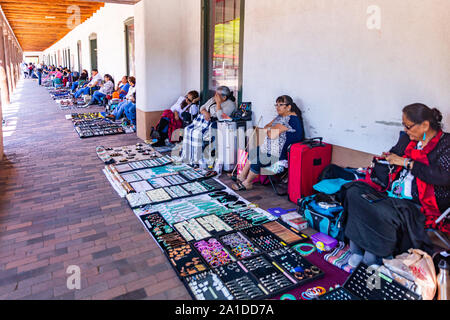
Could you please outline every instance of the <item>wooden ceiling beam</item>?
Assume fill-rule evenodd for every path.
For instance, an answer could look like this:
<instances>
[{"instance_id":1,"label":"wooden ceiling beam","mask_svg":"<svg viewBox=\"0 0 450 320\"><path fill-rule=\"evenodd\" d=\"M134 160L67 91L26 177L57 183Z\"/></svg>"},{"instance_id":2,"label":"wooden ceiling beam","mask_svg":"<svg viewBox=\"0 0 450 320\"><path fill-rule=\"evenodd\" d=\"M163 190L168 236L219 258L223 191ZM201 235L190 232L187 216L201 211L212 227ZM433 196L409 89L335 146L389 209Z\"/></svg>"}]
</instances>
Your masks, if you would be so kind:
<instances>
[{"instance_id":1,"label":"wooden ceiling beam","mask_svg":"<svg viewBox=\"0 0 450 320\"><path fill-rule=\"evenodd\" d=\"M28 26L32 25L31 29L32 28L34 28L36 24L37 25L52 25L57 24L55 25L65 24L65 21L63 21L56 19L45 19L45 21L39 20L28 20L21 18L13 18L9 21L11 25L22 26Z\"/></svg>"},{"instance_id":2,"label":"wooden ceiling beam","mask_svg":"<svg viewBox=\"0 0 450 320\"><path fill-rule=\"evenodd\" d=\"M48 13L49 16L56 17L53 19L54 18L50 18L48 19L44 17L47 16L44 13L40 14L34 14L26 15L26 20L33 22L39 22L44 23L48 21L54 21L60 19L66 20L72 16L68 14L61 15L57 14ZM81 14L80 15L80 20L90 18L93 14L83 13ZM16 17L18 18L22 18L23 20L23 14L22 16L18 15L12 15L10 19L7 20L13 22Z\"/></svg>"},{"instance_id":3,"label":"wooden ceiling beam","mask_svg":"<svg viewBox=\"0 0 450 320\"><path fill-rule=\"evenodd\" d=\"M75 5L86 6L98 4L99 5L103 5L104 1L93 1L71 0L59 0L55 1L49 0L19 0L21 1L15 0L1 0L0 5L17 4L18 2L24 5L25 6L33 5L34 6L66 6Z\"/></svg>"},{"instance_id":4,"label":"wooden ceiling beam","mask_svg":"<svg viewBox=\"0 0 450 320\"><path fill-rule=\"evenodd\" d=\"M21 8L24 10L28 10L41 8L67 10L68 7L72 6L76 6L82 9L87 7L88 9L93 8L102 7L103 5L95 3L79 4L81 3L66 4L62 4L56 1L51 4L47 4L39 2L33 1L34 2L25 3L25 1L16 2L12 3L3 3L4 0L0 0L0 4L4 10L11 8Z\"/></svg>"},{"instance_id":5,"label":"wooden ceiling beam","mask_svg":"<svg viewBox=\"0 0 450 320\"><path fill-rule=\"evenodd\" d=\"M73 12L67 13L68 6L78 6L80 9L80 23L84 22L100 9L104 6L104 1L80 0L0 0L0 5L16 36L17 40L24 51L42 51L53 45L60 40L71 30L67 25L67 21L73 16ZM121 3L134 4L139 1L133 0L116 0L108 2L117 3ZM45 19L46 16L56 17L53 19Z\"/></svg>"},{"instance_id":6,"label":"wooden ceiling beam","mask_svg":"<svg viewBox=\"0 0 450 320\"><path fill-rule=\"evenodd\" d=\"M126 4L133 5L141 1L139 0L104 0L88 0L86 1L93 2L103 2L119 4Z\"/></svg>"},{"instance_id":7,"label":"wooden ceiling beam","mask_svg":"<svg viewBox=\"0 0 450 320\"><path fill-rule=\"evenodd\" d=\"M32 8L28 9L20 8L19 7L15 8L11 8L7 7L8 8L2 8L6 15L7 14L22 14L22 16L33 13L46 13L47 15L51 15L56 13L69 15L73 14L73 11L69 12L68 13L66 8L61 9L57 8L53 8L47 9L42 7L33 9ZM83 13L91 13L97 9L95 8L80 8L80 12Z\"/></svg>"}]
</instances>

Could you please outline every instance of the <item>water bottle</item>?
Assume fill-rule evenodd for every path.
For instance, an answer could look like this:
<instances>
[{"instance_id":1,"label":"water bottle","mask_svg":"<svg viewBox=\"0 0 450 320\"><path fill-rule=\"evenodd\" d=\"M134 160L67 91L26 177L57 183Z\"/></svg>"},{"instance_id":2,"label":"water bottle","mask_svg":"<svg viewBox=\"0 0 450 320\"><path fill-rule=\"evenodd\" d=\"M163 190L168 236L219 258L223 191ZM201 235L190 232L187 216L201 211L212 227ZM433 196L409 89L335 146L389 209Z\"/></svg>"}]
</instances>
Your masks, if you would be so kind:
<instances>
[{"instance_id":1,"label":"water bottle","mask_svg":"<svg viewBox=\"0 0 450 320\"><path fill-rule=\"evenodd\" d=\"M446 260L442 259L439 264L438 267L439 267L440 271L437 278L438 290L438 296L437 300L449 300L450 289L449 278L449 274L450 266L447 262Z\"/></svg>"}]
</instances>

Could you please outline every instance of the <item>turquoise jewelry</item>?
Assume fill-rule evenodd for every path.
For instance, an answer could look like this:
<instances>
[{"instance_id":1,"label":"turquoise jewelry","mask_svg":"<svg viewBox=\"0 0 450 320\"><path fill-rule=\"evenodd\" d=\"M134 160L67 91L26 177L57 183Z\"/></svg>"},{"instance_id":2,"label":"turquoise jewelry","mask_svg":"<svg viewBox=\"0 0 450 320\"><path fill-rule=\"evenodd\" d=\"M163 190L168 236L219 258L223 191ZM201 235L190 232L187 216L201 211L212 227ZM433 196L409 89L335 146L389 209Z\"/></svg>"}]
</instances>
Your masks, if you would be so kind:
<instances>
[{"instance_id":1,"label":"turquoise jewelry","mask_svg":"<svg viewBox=\"0 0 450 320\"><path fill-rule=\"evenodd\" d=\"M299 244L292 247L292 249L293 249L299 253L299 254L303 256L307 256L311 254L316 251L316 246L312 244L304 243L303 244ZM304 251L300 248L304 248L305 247L311 248L312 249L308 251Z\"/></svg>"}]
</instances>

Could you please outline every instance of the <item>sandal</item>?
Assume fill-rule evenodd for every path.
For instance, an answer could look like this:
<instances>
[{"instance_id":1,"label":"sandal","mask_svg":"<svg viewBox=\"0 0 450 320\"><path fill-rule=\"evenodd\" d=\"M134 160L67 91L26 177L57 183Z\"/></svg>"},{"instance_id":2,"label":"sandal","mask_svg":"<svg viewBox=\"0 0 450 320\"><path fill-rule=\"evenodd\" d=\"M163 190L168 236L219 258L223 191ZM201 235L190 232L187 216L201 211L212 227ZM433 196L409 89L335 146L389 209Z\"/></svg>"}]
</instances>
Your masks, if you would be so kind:
<instances>
[{"instance_id":1,"label":"sandal","mask_svg":"<svg viewBox=\"0 0 450 320\"><path fill-rule=\"evenodd\" d=\"M238 179L238 175L239 176L236 172L234 173L230 173L226 175L231 178L232 181L237 182L242 182L242 181Z\"/></svg>"},{"instance_id":2,"label":"sandal","mask_svg":"<svg viewBox=\"0 0 450 320\"><path fill-rule=\"evenodd\" d=\"M243 183L238 181L236 184L232 185L233 186L231 188L235 191L246 191L250 190L245 187Z\"/></svg>"}]
</instances>

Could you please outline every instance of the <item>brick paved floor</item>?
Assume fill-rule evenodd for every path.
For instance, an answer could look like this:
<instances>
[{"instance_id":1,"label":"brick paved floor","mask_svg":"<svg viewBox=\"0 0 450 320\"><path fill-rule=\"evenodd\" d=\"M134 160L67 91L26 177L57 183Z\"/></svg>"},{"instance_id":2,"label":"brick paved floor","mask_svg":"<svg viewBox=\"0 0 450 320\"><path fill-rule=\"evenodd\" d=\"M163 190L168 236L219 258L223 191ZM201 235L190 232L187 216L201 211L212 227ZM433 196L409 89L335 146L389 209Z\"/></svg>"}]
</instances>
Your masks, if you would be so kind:
<instances>
[{"instance_id":1,"label":"brick paved floor","mask_svg":"<svg viewBox=\"0 0 450 320\"><path fill-rule=\"evenodd\" d=\"M70 121L63 116L72 111L61 111L49 95L46 89L38 86L34 80L23 80L19 82L10 106L4 107L3 113L8 125L4 129L5 160L0 163L0 299L190 299L189 295L155 242L145 231L124 200L117 195L101 171L103 167L95 152L96 145L121 146L140 142L135 134L120 135L80 140ZM280 206L286 208L294 207L287 199L275 196L269 187L259 186L245 195L248 200L259 204L264 208ZM69 290L66 285L67 277L66 268L71 265L78 265L81 270L81 290Z\"/></svg>"}]
</instances>

